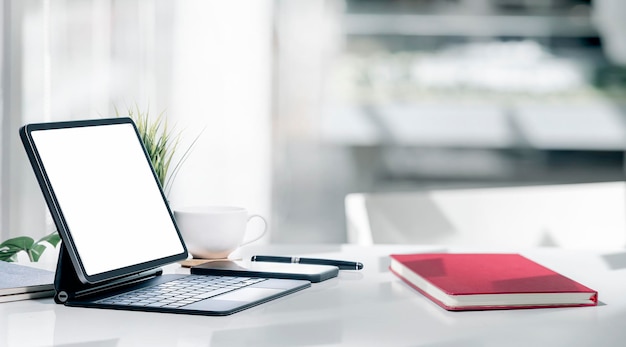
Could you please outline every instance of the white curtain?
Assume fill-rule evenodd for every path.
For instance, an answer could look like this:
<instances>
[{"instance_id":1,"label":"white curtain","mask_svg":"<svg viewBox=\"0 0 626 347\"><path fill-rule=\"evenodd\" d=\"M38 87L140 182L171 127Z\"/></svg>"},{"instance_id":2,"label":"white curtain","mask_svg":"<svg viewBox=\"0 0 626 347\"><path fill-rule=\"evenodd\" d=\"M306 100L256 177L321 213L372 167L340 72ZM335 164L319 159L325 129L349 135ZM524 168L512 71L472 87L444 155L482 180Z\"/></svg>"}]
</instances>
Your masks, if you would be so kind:
<instances>
[{"instance_id":1,"label":"white curtain","mask_svg":"<svg viewBox=\"0 0 626 347\"><path fill-rule=\"evenodd\" d=\"M182 132L182 149L205 128L193 152L178 175L169 198L173 205L206 204L237 204L269 216L270 203L269 174L271 63L271 36L272 4L270 0L250 2L246 1L102 0L3 0L2 72L1 187L0 199L1 221L0 240L19 235L38 237L55 229L46 217L46 207L18 137L18 128L25 123L107 117L115 116L114 106L123 113L128 108L138 107L154 116L164 112L170 124Z\"/></svg>"}]
</instances>

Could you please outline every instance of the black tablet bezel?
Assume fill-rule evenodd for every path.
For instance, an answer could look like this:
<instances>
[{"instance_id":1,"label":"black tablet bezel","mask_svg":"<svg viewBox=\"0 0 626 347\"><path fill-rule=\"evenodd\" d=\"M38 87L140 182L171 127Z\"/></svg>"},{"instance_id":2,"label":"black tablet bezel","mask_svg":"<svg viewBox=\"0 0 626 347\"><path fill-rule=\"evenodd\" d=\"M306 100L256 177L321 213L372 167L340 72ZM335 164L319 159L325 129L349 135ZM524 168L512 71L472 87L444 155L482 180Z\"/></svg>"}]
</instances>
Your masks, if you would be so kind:
<instances>
[{"instance_id":1,"label":"black tablet bezel","mask_svg":"<svg viewBox=\"0 0 626 347\"><path fill-rule=\"evenodd\" d=\"M176 223L174 217L145 147L134 122L128 117L115 118L27 124L20 128L20 137L56 227L62 240L62 246L66 248L77 275L81 282L92 284L126 276L167 265L187 258L189 253ZM31 132L44 130L111 125L117 124L131 124L133 128L152 172L154 179L171 219L183 248L183 252L154 260L92 275L87 274L73 240L72 236L58 202L36 147L31 136Z\"/></svg>"}]
</instances>

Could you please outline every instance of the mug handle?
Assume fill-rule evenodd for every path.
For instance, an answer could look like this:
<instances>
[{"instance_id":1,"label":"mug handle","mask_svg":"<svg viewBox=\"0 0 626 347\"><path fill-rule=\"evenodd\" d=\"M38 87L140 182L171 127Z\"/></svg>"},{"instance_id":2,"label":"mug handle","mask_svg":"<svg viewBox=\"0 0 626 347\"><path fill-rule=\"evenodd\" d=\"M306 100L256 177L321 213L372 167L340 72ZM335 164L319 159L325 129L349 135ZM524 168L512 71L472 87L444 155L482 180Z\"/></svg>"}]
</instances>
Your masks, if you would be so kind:
<instances>
[{"instance_id":1,"label":"mug handle","mask_svg":"<svg viewBox=\"0 0 626 347\"><path fill-rule=\"evenodd\" d=\"M260 234L255 237L240 244L240 246L243 246L258 240L262 237L264 236L267 231L268 223L262 216L255 214L248 216L248 220L247 223L249 223L252 219L256 217L262 220L264 225L263 230Z\"/></svg>"}]
</instances>

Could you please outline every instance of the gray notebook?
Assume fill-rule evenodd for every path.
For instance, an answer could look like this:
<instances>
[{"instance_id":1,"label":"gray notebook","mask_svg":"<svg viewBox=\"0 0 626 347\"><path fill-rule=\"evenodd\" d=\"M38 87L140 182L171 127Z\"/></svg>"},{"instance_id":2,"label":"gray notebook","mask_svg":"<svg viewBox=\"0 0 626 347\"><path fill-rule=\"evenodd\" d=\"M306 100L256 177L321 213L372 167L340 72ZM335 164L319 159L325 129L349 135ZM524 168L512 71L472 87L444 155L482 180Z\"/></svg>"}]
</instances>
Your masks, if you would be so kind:
<instances>
[{"instance_id":1,"label":"gray notebook","mask_svg":"<svg viewBox=\"0 0 626 347\"><path fill-rule=\"evenodd\" d=\"M50 297L54 295L54 289L53 284L55 273L50 271L30 267L2 261L0 261L0 302L4 302L45 297Z\"/></svg>"}]
</instances>

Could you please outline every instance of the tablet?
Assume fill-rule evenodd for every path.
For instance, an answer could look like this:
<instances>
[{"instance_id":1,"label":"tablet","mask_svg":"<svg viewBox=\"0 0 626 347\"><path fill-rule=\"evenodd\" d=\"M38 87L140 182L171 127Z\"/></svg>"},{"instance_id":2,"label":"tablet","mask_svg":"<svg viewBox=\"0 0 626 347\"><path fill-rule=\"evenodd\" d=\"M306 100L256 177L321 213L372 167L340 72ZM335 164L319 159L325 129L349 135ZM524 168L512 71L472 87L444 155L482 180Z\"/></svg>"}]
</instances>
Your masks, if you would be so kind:
<instances>
[{"instance_id":1,"label":"tablet","mask_svg":"<svg viewBox=\"0 0 626 347\"><path fill-rule=\"evenodd\" d=\"M21 139L53 219L79 279L84 283L96 283L144 271L187 258L187 251L150 160L134 123L130 118L114 118L93 120L32 124L26 125L19 130Z\"/></svg>"}]
</instances>

